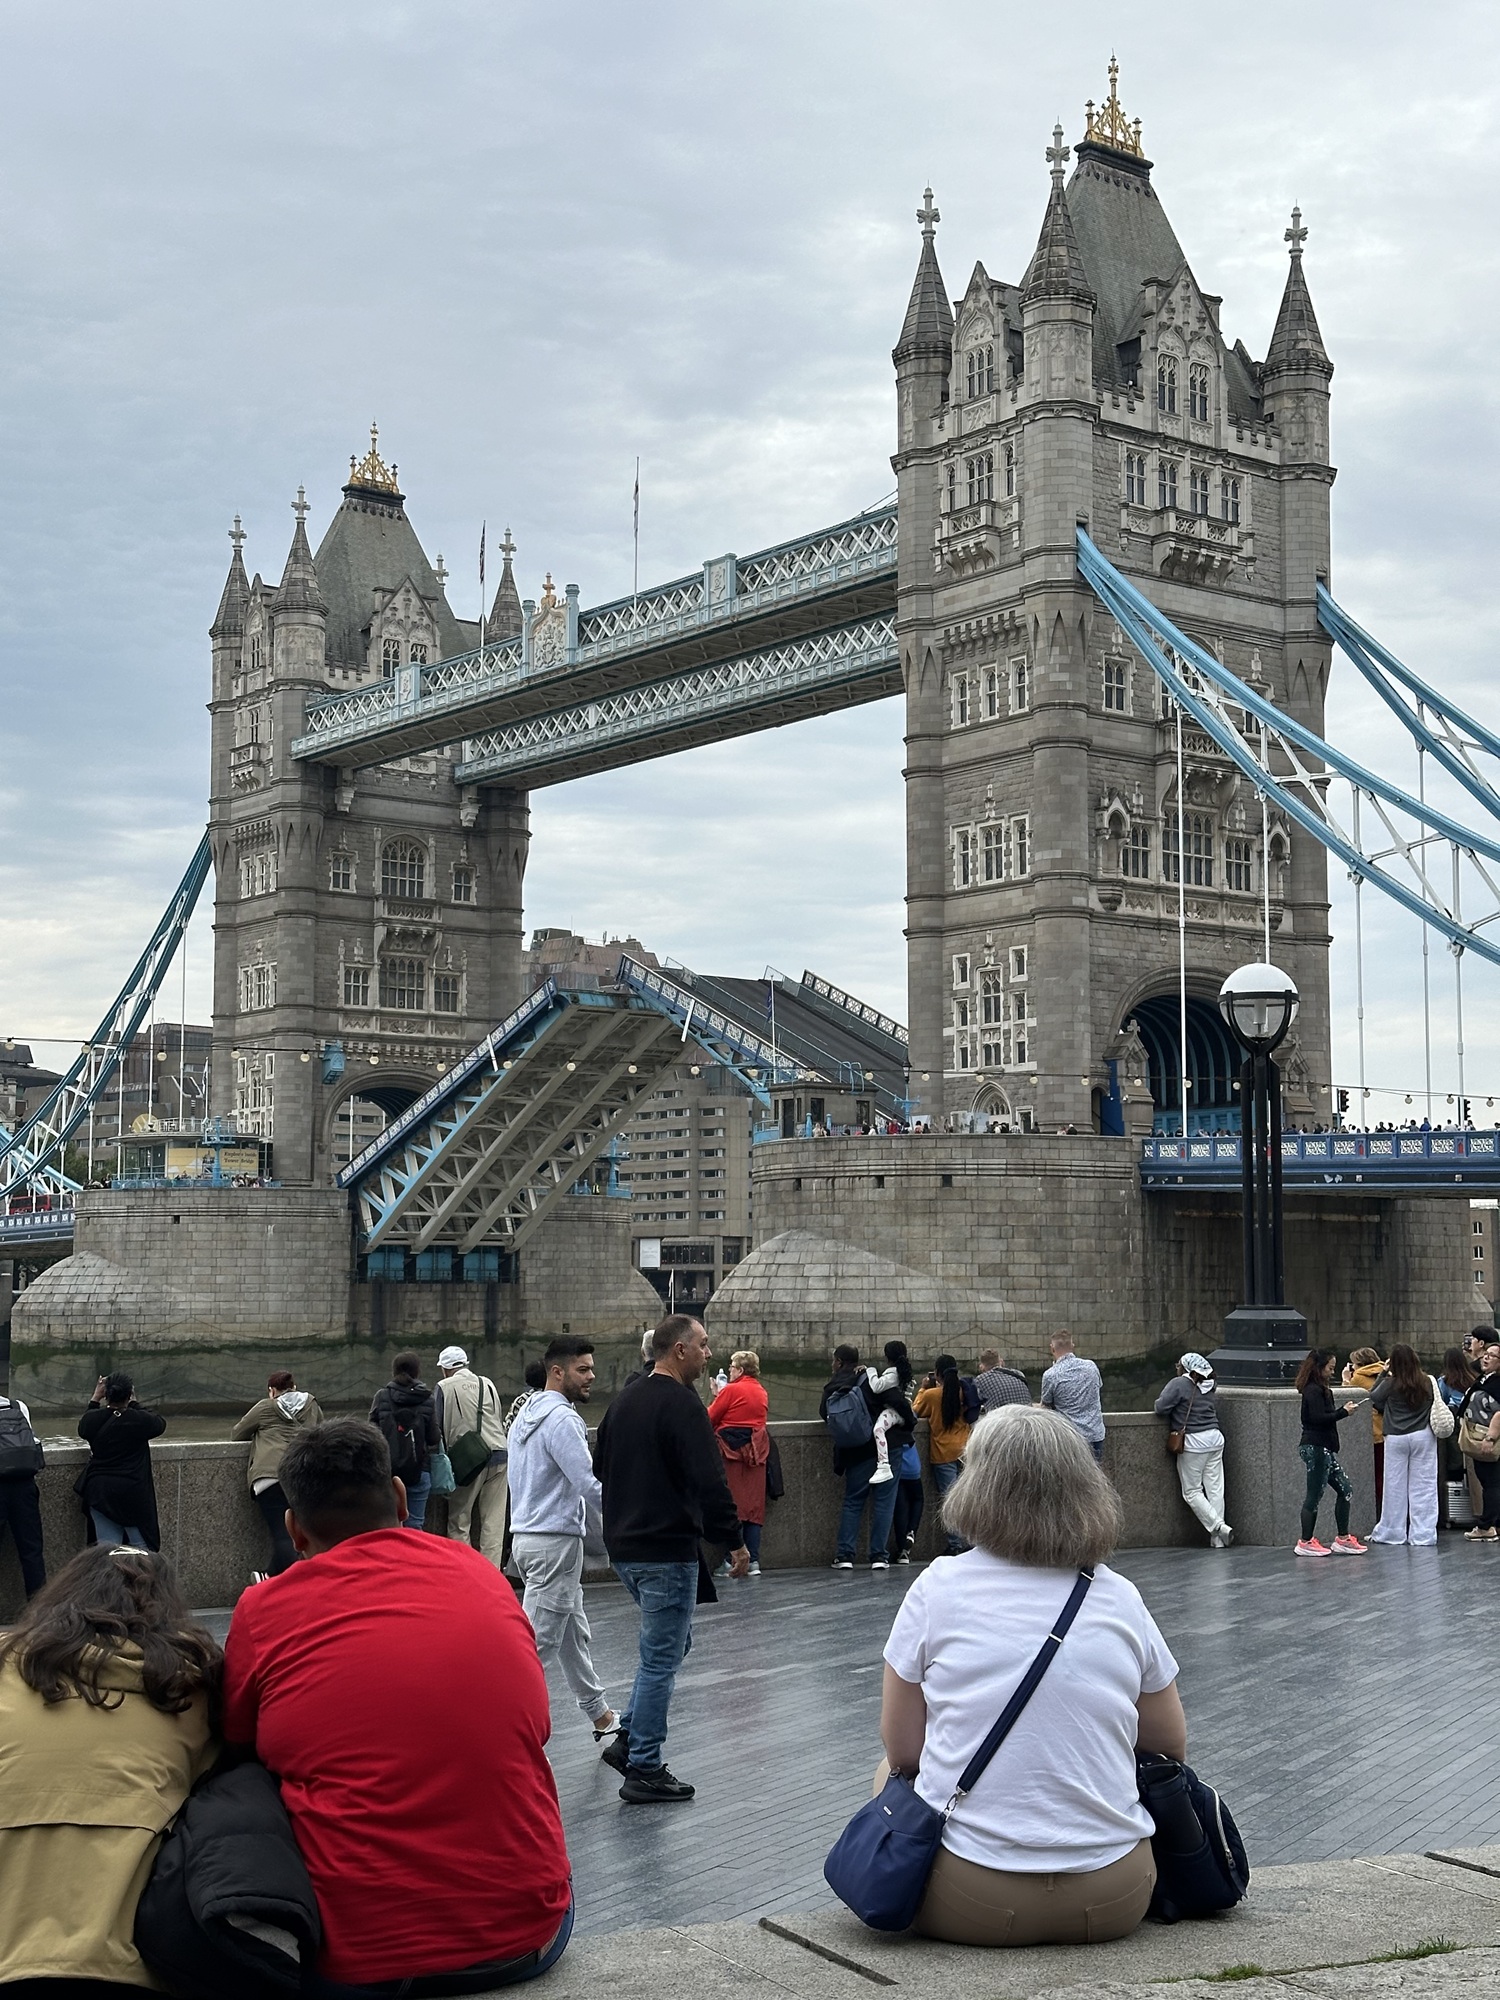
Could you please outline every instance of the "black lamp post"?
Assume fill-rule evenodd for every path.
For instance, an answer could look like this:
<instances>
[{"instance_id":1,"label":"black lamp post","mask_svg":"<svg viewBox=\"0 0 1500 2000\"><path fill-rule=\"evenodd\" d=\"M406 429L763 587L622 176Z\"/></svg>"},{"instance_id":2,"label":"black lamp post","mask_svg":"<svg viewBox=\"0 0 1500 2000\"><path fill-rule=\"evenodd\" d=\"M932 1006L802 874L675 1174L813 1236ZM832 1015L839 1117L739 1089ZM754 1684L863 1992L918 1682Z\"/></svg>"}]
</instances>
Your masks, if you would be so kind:
<instances>
[{"instance_id":1,"label":"black lamp post","mask_svg":"<svg viewBox=\"0 0 1500 2000\"><path fill-rule=\"evenodd\" d=\"M1285 1303L1284 1282L1280 1072L1272 1057L1295 1021L1300 998L1289 974L1269 964L1252 964L1236 970L1224 983L1219 998L1220 1011L1243 1050L1240 1081L1243 1212L1243 1302L1225 1318L1224 1345L1212 1356L1218 1380L1228 1383L1277 1384L1292 1380L1308 1348L1305 1316Z\"/></svg>"}]
</instances>

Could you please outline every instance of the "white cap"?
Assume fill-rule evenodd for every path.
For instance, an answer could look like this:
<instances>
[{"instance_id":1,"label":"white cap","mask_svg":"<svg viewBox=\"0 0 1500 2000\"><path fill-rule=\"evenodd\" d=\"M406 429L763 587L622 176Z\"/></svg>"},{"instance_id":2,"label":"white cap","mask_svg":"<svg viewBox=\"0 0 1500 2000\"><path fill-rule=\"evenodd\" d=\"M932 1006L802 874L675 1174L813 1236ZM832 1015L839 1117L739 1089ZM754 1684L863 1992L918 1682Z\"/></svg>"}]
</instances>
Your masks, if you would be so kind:
<instances>
[{"instance_id":1,"label":"white cap","mask_svg":"<svg viewBox=\"0 0 1500 2000\"><path fill-rule=\"evenodd\" d=\"M454 1369L466 1366L468 1362L467 1352L461 1347L456 1345L449 1345L439 1353L438 1362L439 1367Z\"/></svg>"}]
</instances>

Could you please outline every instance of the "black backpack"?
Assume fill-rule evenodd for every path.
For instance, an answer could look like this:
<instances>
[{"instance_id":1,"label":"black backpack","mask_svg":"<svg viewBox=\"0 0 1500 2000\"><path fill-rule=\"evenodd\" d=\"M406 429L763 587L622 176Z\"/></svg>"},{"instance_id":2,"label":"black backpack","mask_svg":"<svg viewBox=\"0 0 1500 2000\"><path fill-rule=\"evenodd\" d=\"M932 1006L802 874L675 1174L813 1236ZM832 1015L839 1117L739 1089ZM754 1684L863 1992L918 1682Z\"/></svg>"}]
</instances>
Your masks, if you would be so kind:
<instances>
[{"instance_id":1,"label":"black backpack","mask_svg":"<svg viewBox=\"0 0 1500 2000\"><path fill-rule=\"evenodd\" d=\"M392 1399L388 1397L380 1406L379 1427L388 1445L392 1471L408 1488L420 1482L424 1466L418 1427L427 1406L402 1411L397 1409Z\"/></svg>"},{"instance_id":2,"label":"black backpack","mask_svg":"<svg viewBox=\"0 0 1500 2000\"><path fill-rule=\"evenodd\" d=\"M0 1479L34 1474L43 1470L45 1462L43 1448L18 1404L13 1399L0 1408Z\"/></svg>"},{"instance_id":3,"label":"black backpack","mask_svg":"<svg viewBox=\"0 0 1500 2000\"><path fill-rule=\"evenodd\" d=\"M1231 1813L1215 1790L1201 1781L1191 1767L1172 1758L1155 1754L1137 1756L1138 1793L1155 1826L1152 1844L1158 1879L1147 1914L1164 1923L1211 1915L1230 1908L1245 1897L1251 1872L1242 1838Z\"/></svg>"}]
</instances>

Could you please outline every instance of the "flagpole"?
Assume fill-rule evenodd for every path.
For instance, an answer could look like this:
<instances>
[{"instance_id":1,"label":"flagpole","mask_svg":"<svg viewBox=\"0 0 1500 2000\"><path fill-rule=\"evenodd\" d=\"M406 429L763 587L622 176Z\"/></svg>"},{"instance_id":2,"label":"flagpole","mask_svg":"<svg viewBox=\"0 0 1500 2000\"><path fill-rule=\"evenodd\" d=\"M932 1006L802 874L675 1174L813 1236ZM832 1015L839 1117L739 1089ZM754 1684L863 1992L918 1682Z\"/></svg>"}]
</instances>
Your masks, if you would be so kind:
<instances>
[{"instance_id":1,"label":"flagpole","mask_svg":"<svg viewBox=\"0 0 1500 2000\"><path fill-rule=\"evenodd\" d=\"M640 461L638 455L635 462L635 480L633 494L633 607L638 599L639 555L639 508L640 496L639 467Z\"/></svg>"},{"instance_id":2,"label":"flagpole","mask_svg":"<svg viewBox=\"0 0 1500 2000\"><path fill-rule=\"evenodd\" d=\"M485 565L487 521L482 520L481 537L479 552L479 581L480 593L479 648L481 656L484 650L486 637L486 584Z\"/></svg>"}]
</instances>

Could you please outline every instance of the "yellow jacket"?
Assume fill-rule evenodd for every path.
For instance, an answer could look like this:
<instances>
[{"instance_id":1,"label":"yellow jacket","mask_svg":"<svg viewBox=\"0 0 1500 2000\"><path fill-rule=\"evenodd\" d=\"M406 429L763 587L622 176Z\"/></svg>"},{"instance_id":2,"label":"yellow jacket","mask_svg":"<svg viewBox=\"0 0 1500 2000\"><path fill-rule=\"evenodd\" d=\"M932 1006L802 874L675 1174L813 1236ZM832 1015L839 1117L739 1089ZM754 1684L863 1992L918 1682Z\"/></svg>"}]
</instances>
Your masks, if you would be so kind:
<instances>
[{"instance_id":1,"label":"yellow jacket","mask_svg":"<svg viewBox=\"0 0 1500 2000\"><path fill-rule=\"evenodd\" d=\"M0 1986L24 1979L91 1979L161 1991L131 1942L136 1908L163 1832L215 1755L205 1695L179 1715L163 1714L142 1692L142 1657L132 1645L110 1656L100 1674L101 1685L122 1695L118 1708L96 1708L78 1697L49 1705L23 1681L11 1658L0 1665Z\"/></svg>"},{"instance_id":2,"label":"yellow jacket","mask_svg":"<svg viewBox=\"0 0 1500 2000\"><path fill-rule=\"evenodd\" d=\"M1361 1388L1368 1393L1379 1379L1385 1367L1383 1363L1363 1364L1352 1369L1349 1378L1349 1386ZM1378 1412L1372 1412L1372 1437L1375 1445L1384 1441L1384 1428L1382 1418Z\"/></svg>"}]
</instances>

